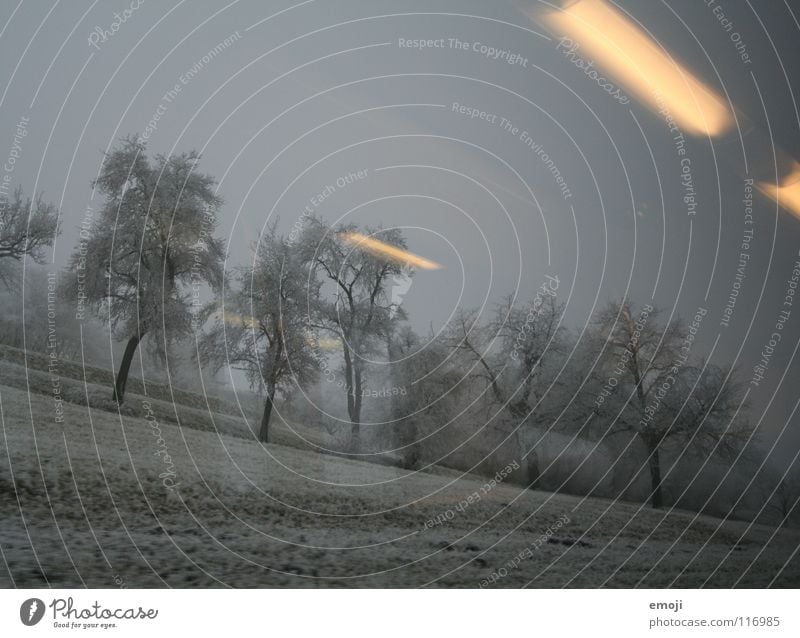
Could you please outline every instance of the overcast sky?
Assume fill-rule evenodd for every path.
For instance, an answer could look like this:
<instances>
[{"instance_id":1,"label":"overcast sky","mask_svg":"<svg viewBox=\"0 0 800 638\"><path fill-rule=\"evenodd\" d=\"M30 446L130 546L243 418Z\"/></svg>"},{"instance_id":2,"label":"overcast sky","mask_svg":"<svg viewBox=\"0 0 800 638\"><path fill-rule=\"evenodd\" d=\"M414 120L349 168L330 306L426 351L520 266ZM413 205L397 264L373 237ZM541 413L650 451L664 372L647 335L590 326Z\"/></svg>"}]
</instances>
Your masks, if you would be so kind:
<instances>
[{"instance_id":1,"label":"overcast sky","mask_svg":"<svg viewBox=\"0 0 800 638\"><path fill-rule=\"evenodd\" d=\"M757 193L753 200L754 231L745 278L728 328L720 321L736 275L745 221L745 176L769 169L771 140L791 156L800 158L800 121L793 95L800 76L797 14L782 2L724 2L724 21L705 0L619 3L675 57L733 102L755 132L746 142L685 137L697 200L695 215L688 215L675 143L663 119L632 99L627 105L603 91L559 48L557 39L532 17L546 6L535 2L436 0L395 2L368 0L286 2L132 2L9 2L0 19L0 75L2 83L0 155L9 156L19 121L27 124L11 183L40 192L61 207L64 229L52 257L58 267L66 261L88 206L101 206L90 187L105 152L123 135L144 133L156 113L160 117L147 139L151 152L202 151L201 170L216 177L224 203L219 232L228 240L230 265L243 264L266 221L276 215L287 232L309 204L325 219L405 228L411 250L444 265L440 271L419 271L404 303L416 328L441 327L456 307L490 305L508 293L529 297L548 275L558 276L569 325L580 332L597 306L626 294L641 304L653 300L669 314L691 317L699 307L708 309L696 353L710 353L718 364L736 360L747 382L773 330L800 246L800 222ZM800 306L793 311L762 383L751 388L757 418L770 406L762 426L780 431L797 401ZM420 39L445 43L423 50L405 44ZM116 17L128 7L130 16L115 27Z\"/></svg>"}]
</instances>

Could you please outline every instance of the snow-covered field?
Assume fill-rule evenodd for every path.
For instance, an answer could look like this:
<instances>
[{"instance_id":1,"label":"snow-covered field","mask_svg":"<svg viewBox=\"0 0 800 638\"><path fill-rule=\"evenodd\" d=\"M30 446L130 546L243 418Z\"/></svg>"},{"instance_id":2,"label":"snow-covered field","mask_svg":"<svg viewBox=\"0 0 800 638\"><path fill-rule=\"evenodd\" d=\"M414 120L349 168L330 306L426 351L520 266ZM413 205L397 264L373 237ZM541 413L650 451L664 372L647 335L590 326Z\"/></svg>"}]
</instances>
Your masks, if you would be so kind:
<instances>
[{"instance_id":1,"label":"snow-covered field","mask_svg":"<svg viewBox=\"0 0 800 638\"><path fill-rule=\"evenodd\" d=\"M799 532L724 521L686 512L655 512L635 504L536 492L446 470L418 473L272 444L263 446L245 435L218 434L172 423L63 403L63 423L57 423L53 398L1 385L2 431L0 438L0 586L37 587L191 587L195 586L390 587L434 586L483 587L712 586L800 586ZM131 394L126 403L143 401Z\"/></svg>"}]
</instances>

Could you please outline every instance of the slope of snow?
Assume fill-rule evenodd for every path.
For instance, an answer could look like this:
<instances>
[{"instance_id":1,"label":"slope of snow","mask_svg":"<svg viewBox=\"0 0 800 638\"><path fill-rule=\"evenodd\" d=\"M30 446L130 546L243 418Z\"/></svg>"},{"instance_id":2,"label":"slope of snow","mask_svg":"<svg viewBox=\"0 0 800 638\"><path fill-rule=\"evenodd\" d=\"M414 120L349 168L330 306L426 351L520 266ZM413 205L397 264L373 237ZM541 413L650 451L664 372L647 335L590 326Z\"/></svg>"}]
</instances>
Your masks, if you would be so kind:
<instances>
[{"instance_id":1,"label":"slope of snow","mask_svg":"<svg viewBox=\"0 0 800 638\"><path fill-rule=\"evenodd\" d=\"M2 424L0 459L0 586L42 587L275 586L309 587L422 586L500 587L763 586L799 586L800 562L793 554L800 541L798 532L721 521L687 512L655 512L635 504L530 491L477 476L461 477L455 472L418 473L271 444L263 447L254 440L63 403L63 423L57 422L53 398L0 385Z\"/></svg>"}]
</instances>

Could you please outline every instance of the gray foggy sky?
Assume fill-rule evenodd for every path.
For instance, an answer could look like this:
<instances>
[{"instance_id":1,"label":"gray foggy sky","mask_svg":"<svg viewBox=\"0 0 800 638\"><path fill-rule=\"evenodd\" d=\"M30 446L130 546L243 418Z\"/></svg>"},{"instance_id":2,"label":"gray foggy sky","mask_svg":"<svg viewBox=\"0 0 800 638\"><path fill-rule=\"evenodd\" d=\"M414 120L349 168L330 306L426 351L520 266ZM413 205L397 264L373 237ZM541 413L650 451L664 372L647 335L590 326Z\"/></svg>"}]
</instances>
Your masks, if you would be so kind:
<instances>
[{"instance_id":1,"label":"gray foggy sky","mask_svg":"<svg viewBox=\"0 0 800 638\"><path fill-rule=\"evenodd\" d=\"M156 112L161 116L148 141L151 152L203 151L201 170L217 177L224 204L219 233L228 239L230 265L243 264L269 215L277 215L287 233L311 200L339 178L366 168L368 176L336 189L314 209L326 219L405 228L411 250L443 264L442 270L418 273L404 303L416 328L441 327L457 305L489 305L510 292L529 297L548 275L558 275L569 325L580 333L596 306L627 293L642 304L650 300L688 319L700 305L708 309L697 352L708 352L716 341L715 362L737 360L747 381L773 328L800 245L800 222L757 193L753 199L754 233L745 279L729 327L719 324L735 276L744 224L744 155L737 139L719 143L686 135L698 205L695 216L687 216L678 155L664 121L634 100L625 106L603 91L558 49L556 39L521 10L542 8L537 2L418 1L404 2L342 0L335 2L143 2L112 35L113 14L135 5L127 2L9 3L1 19L0 68L4 88L0 148L10 151L20 118L30 118L12 181L61 205L64 229L53 254L55 265L65 264L87 206L101 206L89 188L105 151L121 136L143 132ZM794 92L800 71L795 12L782 2L725 3L724 12L745 45L750 61L745 63L720 18L705 1L619 3L679 59L729 98L764 134L755 138L800 158L800 129ZM768 427L781 428L797 400L798 365L793 354L800 335L800 308L795 308L761 386L751 388L758 417L769 404ZM399 40L445 40L446 47L422 50L399 46ZM475 42L509 54L493 61ZM453 103L487 113L475 119L453 107ZM451 38L467 43L466 49L450 45ZM106 41L91 33L108 29Z\"/></svg>"}]
</instances>

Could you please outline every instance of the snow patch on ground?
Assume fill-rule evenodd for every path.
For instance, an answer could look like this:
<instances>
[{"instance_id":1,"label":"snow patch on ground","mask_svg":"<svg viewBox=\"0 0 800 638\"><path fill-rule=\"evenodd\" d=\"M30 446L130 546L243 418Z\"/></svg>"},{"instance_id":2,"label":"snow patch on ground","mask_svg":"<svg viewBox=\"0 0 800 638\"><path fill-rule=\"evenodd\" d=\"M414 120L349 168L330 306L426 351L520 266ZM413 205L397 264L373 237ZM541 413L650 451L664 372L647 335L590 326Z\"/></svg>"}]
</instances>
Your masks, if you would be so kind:
<instances>
[{"instance_id":1,"label":"snow patch on ground","mask_svg":"<svg viewBox=\"0 0 800 638\"><path fill-rule=\"evenodd\" d=\"M2 429L0 436L0 548L6 569L0 569L0 586L183 587L201 586L384 587L448 586L541 587L766 586L777 575L775 586L799 586L800 560L786 562L800 541L798 532L716 520L686 512L640 511L639 505L537 492L501 483L487 490L487 479L449 471L413 472L275 444L260 445L246 433L233 436L182 425L64 403L64 423L56 423L52 398L1 385ZM560 516L570 521L547 536ZM683 533L683 540L673 548L673 541Z\"/></svg>"}]
</instances>

